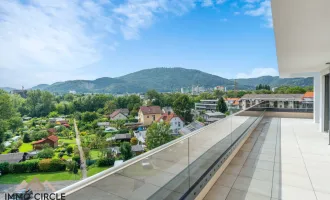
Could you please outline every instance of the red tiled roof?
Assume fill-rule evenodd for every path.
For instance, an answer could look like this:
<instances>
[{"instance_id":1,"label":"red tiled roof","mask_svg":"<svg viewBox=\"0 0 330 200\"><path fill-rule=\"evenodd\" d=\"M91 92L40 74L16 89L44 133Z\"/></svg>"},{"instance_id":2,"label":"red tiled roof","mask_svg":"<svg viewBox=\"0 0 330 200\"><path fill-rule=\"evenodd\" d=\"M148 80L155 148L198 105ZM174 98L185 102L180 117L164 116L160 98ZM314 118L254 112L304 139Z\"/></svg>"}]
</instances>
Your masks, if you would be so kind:
<instances>
[{"instance_id":1,"label":"red tiled roof","mask_svg":"<svg viewBox=\"0 0 330 200\"><path fill-rule=\"evenodd\" d=\"M146 114L161 114L162 112L160 107L158 106L141 106L140 108L141 112L145 115Z\"/></svg>"},{"instance_id":2,"label":"red tiled roof","mask_svg":"<svg viewBox=\"0 0 330 200\"><path fill-rule=\"evenodd\" d=\"M240 98L226 98L225 101L234 101L233 105L239 105L239 102Z\"/></svg>"},{"instance_id":3,"label":"red tiled roof","mask_svg":"<svg viewBox=\"0 0 330 200\"><path fill-rule=\"evenodd\" d=\"M51 135L46 138L52 141L55 142L59 141L58 140L58 137L54 135ZM31 143L34 144L38 144L42 143L47 139L44 138L42 139Z\"/></svg>"},{"instance_id":4,"label":"red tiled roof","mask_svg":"<svg viewBox=\"0 0 330 200\"><path fill-rule=\"evenodd\" d=\"M314 92L306 92L303 96L303 98L313 98L314 96Z\"/></svg>"},{"instance_id":5,"label":"red tiled roof","mask_svg":"<svg viewBox=\"0 0 330 200\"><path fill-rule=\"evenodd\" d=\"M46 139L43 138L43 139L33 142L32 143L32 144L36 144L43 143Z\"/></svg>"},{"instance_id":6,"label":"red tiled roof","mask_svg":"<svg viewBox=\"0 0 330 200\"><path fill-rule=\"evenodd\" d=\"M58 137L55 135L51 135L47 138L53 141L54 142L58 141Z\"/></svg>"},{"instance_id":7,"label":"red tiled roof","mask_svg":"<svg viewBox=\"0 0 330 200\"><path fill-rule=\"evenodd\" d=\"M119 109L115 110L111 115L110 113L110 118L112 118L119 114L121 110Z\"/></svg>"},{"instance_id":8,"label":"red tiled roof","mask_svg":"<svg viewBox=\"0 0 330 200\"><path fill-rule=\"evenodd\" d=\"M171 114L164 113L161 117L156 120L158 123L161 119L162 120L165 122L170 122L171 120L172 119L176 117L178 117L175 113L171 113ZM184 120L183 119L179 117L183 122Z\"/></svg>"}]
</instances>

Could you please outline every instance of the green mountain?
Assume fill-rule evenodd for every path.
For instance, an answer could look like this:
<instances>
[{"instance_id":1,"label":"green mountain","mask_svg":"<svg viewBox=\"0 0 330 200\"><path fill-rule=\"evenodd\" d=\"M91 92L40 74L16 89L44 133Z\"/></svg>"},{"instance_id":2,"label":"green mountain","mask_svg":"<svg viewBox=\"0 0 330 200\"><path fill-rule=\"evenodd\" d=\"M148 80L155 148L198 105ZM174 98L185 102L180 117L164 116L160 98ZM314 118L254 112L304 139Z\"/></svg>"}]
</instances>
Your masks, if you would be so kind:
<instances>
[{"instance_id":1,"label":"green mountain","mask_svg":"<svg viewBox=\"0 0 330 200\"><path fill-rule=\"evenodd\" d=\"M190 87L199 85L207 88L216 87L214 86L222 85L230 87L233 87L234 83L233 81L214 75L203 72L198 70L179 68L154 68L152 69L147 69L132 73L124 76L118 77L118 79L138 85L143 87L147 89L154 89L161 92L166 92L170 91L177 90L183 87ZM242 85L241 88L248 88Z\"/></svg>"},{"instance_id":2,"label":"green mountain","mask_svg":"<svg viewBox=\"0 0 330 200\"><path fill-rule=\"evenodd\" d=\"M234 87L234 80L231 80L197 70L180 68L154 68L139 71L116 78L105 77L94 80L73 80L62 82L58 82L50 85L42 84L34 87L31 89L37 89L46 90L51 92L66 93L73 90L79 93L113 93L117 94L126 93L136 93L145 92L150 89L154 89L160 92L178 91L182 88L189 88L192 86L201 86L207 88L212 88L216 86L226 86L228 90L233 89ZM272 86L287 85L299 85L303 86L312 85L313 80L308 78L304 79L294 78L296 79L281 79L277 77L265 76L263 77L248 79L237 79L237 89L254 89L257 84L267 84Z\"/></svg>"},{"instance_id":3,"label":"green mountain","mask_svg":"<svg viewBox=\"0 0 330 200\"><path fill-rule=\"evenodd\" d=\"M7 92L12 92L10 91L15 90L15 88L7 87L0 87L0 89L1 89Z\"/></svg>"},{"instance_id":4,"label":"green mountain","mask_svg":"<svg viewBox=\"0 0 330 200\"><path fill-rule=\"evenodd\" d=\"M240 79L236 79L238 85L247 85L255 87L256 86L260 84L266 84L271 86L272 87L276 87L285 85L292 86L303 86L301 87L308 86L312 86L313 84L313 78L280 78L277 76L263 76L261 77L256 78Z\"/></svg>"}]
</instances>

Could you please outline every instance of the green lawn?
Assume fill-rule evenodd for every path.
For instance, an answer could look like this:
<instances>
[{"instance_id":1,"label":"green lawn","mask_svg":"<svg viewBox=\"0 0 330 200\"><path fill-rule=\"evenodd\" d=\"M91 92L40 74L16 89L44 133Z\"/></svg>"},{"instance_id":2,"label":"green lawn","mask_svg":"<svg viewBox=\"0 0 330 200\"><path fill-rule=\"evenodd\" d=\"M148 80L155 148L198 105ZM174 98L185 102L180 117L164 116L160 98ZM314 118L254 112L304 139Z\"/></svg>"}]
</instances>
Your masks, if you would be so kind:
<instances>
[{"instance_id":1,"label":"green lawn","mask_svg":"<svg viewBox=\"0 0 330 200\"><path fill-rule=\"evenodd\" d=\"M42 172L36 173L30 173L12 174L8 174L0 176L0 184L16 184L20 183L24 180L28 182L32 180L35 176L36 177L41 181L46 181L46 180L50 182L54 181L73 180L80 180L81 176L80 169L77 175L67 172L68 171L60 172L46 172L40 173ZM109 168L110 167L90 167L88 171L88 176L91 176L105 170Z\"/></svg>"},{"instance_id":2,"label":"green lawn","mask_svg":"<svg viewBox=\"0 0 330 200\"><path fill-rule=\"evenodd\" d=\"M33 150L33 147L31 143L23 143L19 148L19 152L28 152Z\"/></svg>"},{"instance_id":3,"label":"green lawn","mask_svg":"<svg viewBox=\"0 0 330 200\"><path fill-rule=\"evenodd\" d=\"M71 139L64 138L60 138L58 142L60 144L66 143L71 144L76 144L76 139L75 138Z\"/></svg>"},{"instance_id":4,"label":"green lawn","mask_svg":"<svg viewBox=\"0 0 330 200\"><path fill-rule=\"evenodd\" d=\"M89 168L87 173L88 177L103 171L107 169L109 169L109 167L91 167L93 168Z\"/></svg>"},{"instance_id":5,"label":"green lawn","mask_svg":"<svg viewBox=\"0 0 330 200\"><path fill-rule=\"evenodd\" d=\"M92 149L91 151L90 149L90 159L92 160L99 159L99 157L101 154L101 152L100 151L96 149Z\"/></svg>"},{"instance_id":6,"label":"green lawn","mask_svg":"<svg viewBox=\"0 0 330 200\"><path fill-rule=\"evenodd\" d=\"M36 177L41 181L53 181L72 180L79 180L81 176L79 172L76 176L75 174L65 171L63 172L54 172L34 173L29 173L13 174L9 174L1 176L0 177L0 184L16 184L20 183L24 180L28 181L27 182L31 181L34 177Z\"/></svg>"}]
</instances>

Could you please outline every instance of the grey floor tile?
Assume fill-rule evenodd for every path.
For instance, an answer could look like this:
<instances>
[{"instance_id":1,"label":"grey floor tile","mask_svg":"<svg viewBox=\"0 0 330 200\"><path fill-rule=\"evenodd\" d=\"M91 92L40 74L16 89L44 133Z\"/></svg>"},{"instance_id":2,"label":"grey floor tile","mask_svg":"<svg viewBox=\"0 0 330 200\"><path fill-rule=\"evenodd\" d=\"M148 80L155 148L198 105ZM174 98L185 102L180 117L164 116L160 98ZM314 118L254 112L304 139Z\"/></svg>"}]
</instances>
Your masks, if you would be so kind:
<instances>
[{"instance_id":1,"label":"grey floor tile","mask_svg":"<svg viewBox=\"0 0 330 200\"><path fill-rule=\"evenodd\" d=\"M228 196L226 200L270 200L270 197L265 196L249 192L245 192L240 190L234 189L233 189L229 192Z\"/></svg>"},{"instance_id":2,"label":"grey floor tile","mask_svg":"<svg viewBox=\"0 0 330 200\"><path fill-rule=\"evenodd\" d=\"M222 185L220 186L232 187L238 175L234 175L225 173L223 173L216 182L215 184Z\"/></svg>"},{"instance_id":3,"label":"grey floor tile","mask_svg":"<svg viewBox=\"0 0 330 200\"><path fill-rule=\"evenodd\" d=\"M226 187L218 185L214 185L208 193L204 199L205 200L225 200L228 195L228 194L231 189L230 187Z\"/></svg>"},{"instance_id":4,"label":"grey floor tile","mask_svg":"<svg viewBox=\"0 0 330 200\"><path fill-rule=\"evenodd\" d=\"M264 181L272 182L273 176L273 172L274 171L261 169L245 166L241 169L241 171L239 175L240 176L250 177L251 178Z\"/></svg>"},{"instance_id":5,"label":"grey floor tile","mask_svg":"<svg viewBox=\"0 0 330 200\"><path fill-rule=\"evenodd\" d=\"M266 196L271 196L272 183L271 182L263 181L246 177L241 177L240 175L236 180L233 186L233 188L244 191Z\"/></svg>"}]
</instances>

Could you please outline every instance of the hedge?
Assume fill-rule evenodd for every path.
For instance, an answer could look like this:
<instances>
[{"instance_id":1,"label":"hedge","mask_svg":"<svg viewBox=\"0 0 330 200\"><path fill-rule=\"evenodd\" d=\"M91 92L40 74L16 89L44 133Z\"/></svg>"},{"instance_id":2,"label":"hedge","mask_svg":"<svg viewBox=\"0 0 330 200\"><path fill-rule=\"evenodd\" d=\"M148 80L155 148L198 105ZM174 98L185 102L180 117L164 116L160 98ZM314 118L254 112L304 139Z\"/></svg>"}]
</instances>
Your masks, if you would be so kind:
<instances>
[{"instance_id":1,"label":"hedge","mask_svg":"<svg viewBox=\"0 0 330 200\"><path fill-rule=\"evenodd\" d=\"M66 162L60 159L45 159L43 160L29 160L24 162L14 163L10 163L6 162L0 163L0 170L2 174L6 174L11 173L15 174L17 173L21 173L42 172L46 172L65 171L66 169Z\"/></svg>"},{"instance_id":2,"label":"hedge","mask_svg":"<svg viewBox=\"0 0 330 200\"><path fill-rule=\"evenodd\" d=\"M47 172L64 171L65 171L66 167L66 165L64 161L60 159L44 159L39 162L39 167L40 171Z\"/></svg>"},{"instance_id":3,"label":"hedge","mask_svg":"<svg viewBox=\"0 0 330 200\"><path fill-rule=\"evenodd\" d=\"M102 158L98 160L97 161L96 163L98 167L112 166L113 165L115 161L114 158Z\"/></svg>"},{"instance_id":4,"label":"hedge","mask_svg":"<svg viewBox=\"0 0 330 200\"><path fill-rule=\"evenodd\" d=\"M10 172L9 167L9 163L7 162L2 162L4 163L0 163L0 170L2 174L6 174Z\"/></svg>"}]
</instances>

